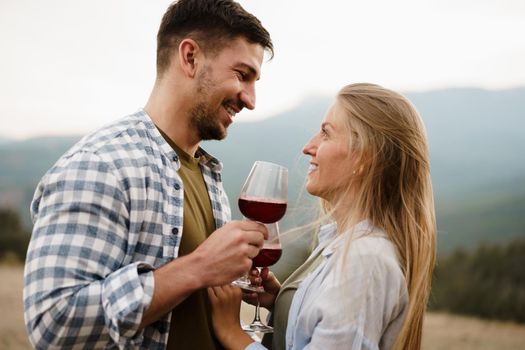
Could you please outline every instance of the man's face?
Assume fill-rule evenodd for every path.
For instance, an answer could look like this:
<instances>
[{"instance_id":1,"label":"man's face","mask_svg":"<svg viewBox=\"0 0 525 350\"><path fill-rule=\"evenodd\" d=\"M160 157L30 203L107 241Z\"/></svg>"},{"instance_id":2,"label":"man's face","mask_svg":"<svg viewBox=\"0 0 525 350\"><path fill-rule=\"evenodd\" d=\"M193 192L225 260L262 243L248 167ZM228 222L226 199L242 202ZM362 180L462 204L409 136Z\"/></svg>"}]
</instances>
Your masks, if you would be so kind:
<instances>
[{"instance_id":1,"label":"man's face","mask_svg":"<svg viewBox=\"0 0 525 350\"><path fill-rule=\"evenodd\" d=\"M201 140L220 140L226 137L228 127L233 121L233 117L245 107L249 109L254 109L256 100L255 91L255 83L259 78L264 52L262 45L250 43L243 38L237 38L227 47L223 49L215 56L204 59L204 63L197 77L197 100L190 111L191 123Z\"/></svg>"}]
</instances>

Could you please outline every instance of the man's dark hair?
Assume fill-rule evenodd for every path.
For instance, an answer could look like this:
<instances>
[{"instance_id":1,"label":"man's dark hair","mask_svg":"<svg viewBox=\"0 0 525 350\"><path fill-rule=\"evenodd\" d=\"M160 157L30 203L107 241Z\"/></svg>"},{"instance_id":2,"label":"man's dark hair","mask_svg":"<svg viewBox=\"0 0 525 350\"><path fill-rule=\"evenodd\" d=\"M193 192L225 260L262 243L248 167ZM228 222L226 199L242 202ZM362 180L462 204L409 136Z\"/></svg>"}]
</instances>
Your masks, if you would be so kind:
<instances>
[{"instance_id":1,"label":"man's dark hair","mask_svg":"<svg viewBox=\"0 0 525 350\"><path fill-rule=\"evenodd\" d=\"M270 52L271 58L273 57L273 46L270 35L257 18L243 9L241 5L231 0L180 0L171 4L164 15L157 36L157 74L160 75L166 70L170 63L170 56L184 38L191 38L199 43L201 47L209 53L214 54L226 47L229 41L238 37L243 37L250 42L258 44Z\"/></svg>"}]
</instances>

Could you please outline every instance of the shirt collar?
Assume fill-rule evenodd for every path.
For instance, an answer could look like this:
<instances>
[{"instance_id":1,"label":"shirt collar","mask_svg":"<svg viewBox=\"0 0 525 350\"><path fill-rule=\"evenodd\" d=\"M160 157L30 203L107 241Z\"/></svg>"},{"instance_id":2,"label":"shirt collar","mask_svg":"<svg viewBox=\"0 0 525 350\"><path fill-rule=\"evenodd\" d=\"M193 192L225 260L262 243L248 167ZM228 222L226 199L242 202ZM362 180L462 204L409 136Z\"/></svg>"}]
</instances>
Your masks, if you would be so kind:
<instances>
[{"instance_id":1,"label":"shirt collar","mask_svg":"<svg viewBox=\"0 0 525 350\"><path fill-rule=\"evenodd\" d=\"M216 172L220 172L222 170L223 164L219 160L208 153L203 149L200 146L197 150L196 154L200 159L200 163L207 166Z\"/></svg>"},{"instance_id":2,"label":"shirt collar","mask_svg":"<svg viewBox=\"0 0 525 350\"><path fill-rule=\"evenodd\" d=\"M331 222L320 227L320 229L318 235L319 244L325 244L327 243L337 235L337 223L335 222Z\"/></svg>"},{"instance_id":3,"label":"shirt collar","mask_svg":"<svg viewBox=\"0 0 525 350\"><path fill-rule=\"evenodd\" d=\"M170 159L176 162L178 169L180 166L180 162L177 155L175 151L168 143L161 134L153 122L150 116L146 112L142 107L137 114L141 120L146 126L151 138L158 144L161 149L168 157ZM219 172L222 170L222 164L219 160L208 153L203 149L199 147L196 152L195 156L200 158L200 164L204 165L210 168L212 171Z\"/></svg>"}]
</instances>

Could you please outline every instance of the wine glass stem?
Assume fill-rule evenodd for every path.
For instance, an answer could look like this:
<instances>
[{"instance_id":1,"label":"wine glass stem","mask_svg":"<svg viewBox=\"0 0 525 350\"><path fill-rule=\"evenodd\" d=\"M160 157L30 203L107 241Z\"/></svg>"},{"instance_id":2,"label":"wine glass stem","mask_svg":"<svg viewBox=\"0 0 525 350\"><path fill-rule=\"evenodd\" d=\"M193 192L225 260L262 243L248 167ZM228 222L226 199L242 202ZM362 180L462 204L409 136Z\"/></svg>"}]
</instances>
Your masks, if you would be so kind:
<instances>
[{"instance_id":1,"label":"wine glass stem","mask_svg":"<svg viewBox=\"0 0 525 350\"><path fill-rule=\"evenodd\" d=\"M256 304L255 315L254 319L252 323L261 323L260 318L260 308L259 297L259 293L257 293ZM258 273L259 271L259 277L260 275L261 269L258 267L257 266Z\"/></svg>"},{"instance_id":2,"label":"wine glass stem","mask_svg":"<svg viewBox=\"0 0 525 350\"><path fill-rule=\"evenodd\" d=\"M255 312L255 316L253 322L251 323L260 323L260 308L259 299L257 295L257 300Z\"/></svg>"}]
</instances>

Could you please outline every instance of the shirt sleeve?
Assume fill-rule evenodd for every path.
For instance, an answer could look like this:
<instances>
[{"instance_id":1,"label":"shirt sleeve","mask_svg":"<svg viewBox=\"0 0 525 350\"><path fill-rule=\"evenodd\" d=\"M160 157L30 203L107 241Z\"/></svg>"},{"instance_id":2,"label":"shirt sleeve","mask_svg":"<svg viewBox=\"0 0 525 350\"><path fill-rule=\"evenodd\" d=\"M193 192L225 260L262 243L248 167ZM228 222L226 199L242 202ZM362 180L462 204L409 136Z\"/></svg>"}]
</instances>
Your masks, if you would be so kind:
<instances>
[{"instance_id":1,"label":"shirt sleeve","mask_svg":"<svg viewBox=\"0 0 525 350\"><path fill-rule=\"evenodd\" d=\"M376 255L357 255L349 258L345 263L345 268L331 273L323 283L323 289L314 303L311 314L307 316L315 319L316 325L310 340L304 349L336 349L343 348L355 350L368 349L379 349L382 334L391 320L397 316L401 310L399 303L401 296L405 291L403 274L395 262ZM337 265L336 269L342 267Z\"/></svg>"},{"instance_id":2,"label":"shirt sleeve","mask_svg":"<svg viewBox=\"0 0 525 350\"><path fill-rule=\"evenodd\" d=\"M60 161L43 179L37 189L32 205L34 227L28 251L24 276L24 304L26 325L32 345L38 349L62 348L82 344L87 348L95 348L112 342L119 348L135 348L143 338L138 329L144 312L152 300L154 284L152 267L144 262L128 263L127 246L129 232L130 200L122 189L123 185L116 175L117 170L94 153L80 152L65 160Z\"/></svg>"}]
</instances>

